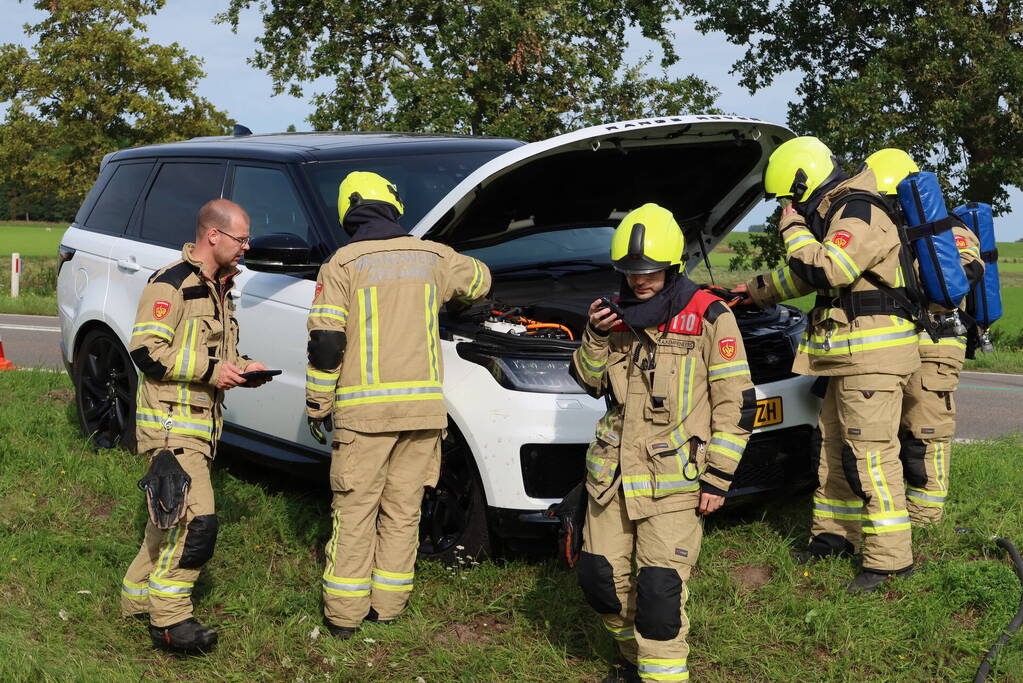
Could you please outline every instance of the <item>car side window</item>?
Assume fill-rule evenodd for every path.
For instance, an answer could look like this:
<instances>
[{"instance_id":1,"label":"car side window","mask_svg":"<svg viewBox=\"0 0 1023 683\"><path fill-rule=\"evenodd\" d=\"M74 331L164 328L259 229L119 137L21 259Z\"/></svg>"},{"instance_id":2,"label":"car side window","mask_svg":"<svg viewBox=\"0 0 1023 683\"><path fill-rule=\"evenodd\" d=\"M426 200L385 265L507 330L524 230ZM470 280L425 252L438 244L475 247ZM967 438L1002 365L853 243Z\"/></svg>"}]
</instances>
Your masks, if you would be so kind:
<instances>
[{"instance_id":1,"label":"car side window","mask_svg":"<svg viewBox=\"0 0 1023 683\"><path fill-rule=\"evenodd\" d=\"M155 163L151 162L143 163L122 163L117 165L85 222L85 226L90 229L116 234L123 233L143 187Z\"/></svg>"},{"instance_id":2,"label":"car side window","mask_svg":"<svg viewBox=\"0 0 1023 683\"><path fill-rule=\"evenodd\" d=\"M186 162L166 162L161 165L156 178L146 197L140 232L140 237L145 240L177 247L195 240L196 220L199 209L209 200L221 197L226 164L220 163Z\"/></svg>"},{"instance_id":3,"label":"car side window","mask_svg":"<svg viewBox=\"0 0 1023 683\"><path fill-rule=\"evenodd\" d=\"M290 179L283 170L275 168L239 165L235 167L231 199L247 211L250 218L250 235L256 237L274 233L287 233L298 236L310 244L310 229L308 220Z\"/></svg>"}]
</instances>

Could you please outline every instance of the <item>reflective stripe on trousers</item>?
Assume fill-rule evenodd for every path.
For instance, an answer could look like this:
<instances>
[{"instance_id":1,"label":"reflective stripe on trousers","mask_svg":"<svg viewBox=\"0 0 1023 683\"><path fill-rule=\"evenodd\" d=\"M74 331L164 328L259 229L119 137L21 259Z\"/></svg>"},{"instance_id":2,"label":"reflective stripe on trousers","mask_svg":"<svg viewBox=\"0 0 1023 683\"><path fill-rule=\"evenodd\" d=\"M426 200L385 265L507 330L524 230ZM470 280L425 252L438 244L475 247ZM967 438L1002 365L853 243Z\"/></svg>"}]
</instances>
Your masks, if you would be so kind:
<instances>
[{"instance_id":1,"label":"reflective stripe on trousers","mask_svg":"<svg viewBox=\"0 0 1023 683\"><path fill-rule=\"evenodd\" d=\"M389 591L412 591L414 583L414 572L402 573L374 569L372 572L372 584L374 589Z\"/></svg>"},{"instance_id":2,"label":"reflective stripe on trousers","mask_svg":"<svg viewBox=\"0 0 1023 683\"><path fill-rule=\"evenodd\" d=\"M648 680L669 681L688 680L689 676L686 659L667 659L639 658L637 663L640 678Z\"/></svg>"}]
</instances>

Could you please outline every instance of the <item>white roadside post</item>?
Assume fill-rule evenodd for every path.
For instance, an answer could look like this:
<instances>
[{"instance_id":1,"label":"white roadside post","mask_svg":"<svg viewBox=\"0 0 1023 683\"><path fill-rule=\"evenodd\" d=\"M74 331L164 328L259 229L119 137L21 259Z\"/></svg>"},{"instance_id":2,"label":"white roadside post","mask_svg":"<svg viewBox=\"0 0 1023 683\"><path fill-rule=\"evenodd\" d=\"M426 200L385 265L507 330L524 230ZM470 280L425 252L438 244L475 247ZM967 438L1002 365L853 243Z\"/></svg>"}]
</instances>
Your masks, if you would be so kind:
<instances>
[{"instance_id":1,"label":"white roadside post","mask_svg":"<svg viewBox=\"0 0 1023 683\"><path fill-rule=\"evenodd\" d=\"M11 257L11 297L16 299L19 295L20 285L21 258L19 253L13 253Z\"/></svg>"}]
</instances>

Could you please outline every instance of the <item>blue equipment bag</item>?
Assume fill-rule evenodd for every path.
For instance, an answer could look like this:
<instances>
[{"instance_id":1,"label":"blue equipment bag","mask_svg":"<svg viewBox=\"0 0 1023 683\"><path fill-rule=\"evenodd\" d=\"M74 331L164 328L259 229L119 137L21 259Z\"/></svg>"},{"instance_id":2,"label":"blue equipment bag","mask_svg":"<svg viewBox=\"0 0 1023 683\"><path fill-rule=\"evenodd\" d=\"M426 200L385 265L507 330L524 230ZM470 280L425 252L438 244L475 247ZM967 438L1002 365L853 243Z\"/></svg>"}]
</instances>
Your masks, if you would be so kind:
<instances>
[{"instance_id":1,"label":"blue equipment bag","mask_svg":"<svg viewBox=\"0 0 1023 683\"><path fill-rule=\"evenodd\" d=\"M969 282L961 265L959 253L951 229L956 219L949 217L942 192L936 174L929 172L911 173L897 185L898 198L906 221L906 237L913 247L919 266L920 278L924 293L929 301L949 309L957 308L969 290Z\"/></svg>"},{"instance_id":2,"label":"blue equipment bag","mask_svg":"<svg viewBox=\"0 0 1023 683\"><path fill-rule=\"evenodd\" d=\"M986 203L969 202L954 209L953 213L961 219L977 236L980 242L981 257L985 264L984 276L973 288L967 300L967 313L975 318L981 328L987 329L1002 316L1002 307L997 259L998 257L994 231L992 207Z\"/></svg>"}]
</instances>

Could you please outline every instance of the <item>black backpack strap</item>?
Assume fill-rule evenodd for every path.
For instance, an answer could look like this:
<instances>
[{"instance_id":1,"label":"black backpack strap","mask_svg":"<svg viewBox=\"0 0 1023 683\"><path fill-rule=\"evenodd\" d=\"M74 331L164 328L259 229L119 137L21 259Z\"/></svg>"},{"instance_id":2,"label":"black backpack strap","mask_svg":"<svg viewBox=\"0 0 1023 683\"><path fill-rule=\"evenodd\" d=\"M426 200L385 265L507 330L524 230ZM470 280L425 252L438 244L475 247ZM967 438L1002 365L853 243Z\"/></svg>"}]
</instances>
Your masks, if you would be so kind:
<instances>
[{"instance_id":1,"label":"black backpack strap","mask_svg":"<svg viewBox=\"0 0 1023 683\"><path fill-rule=\"evenodd\" d=\"M927 311L927 301L916 275L915 260L910 244L912 240L926 235L920 234L910 238L902 216L898 214L895 208L878 195L869 192L853 191L837 199L829 208L826 219L828 225L838 210L851 201L864 201L882 210L896 228L901 242L900 253L900 263L906 283L905 289L891 287L882 281L878 275L867 270L861 275L875 287L886 294L901 309L908 313L908 319L913 320L919 328L924 329L935 343L939 340L937 328L931 321ZM930 234L949 230L955 223L954 218L915 227L933 230Z\"/></svg>"}]
</instances>

